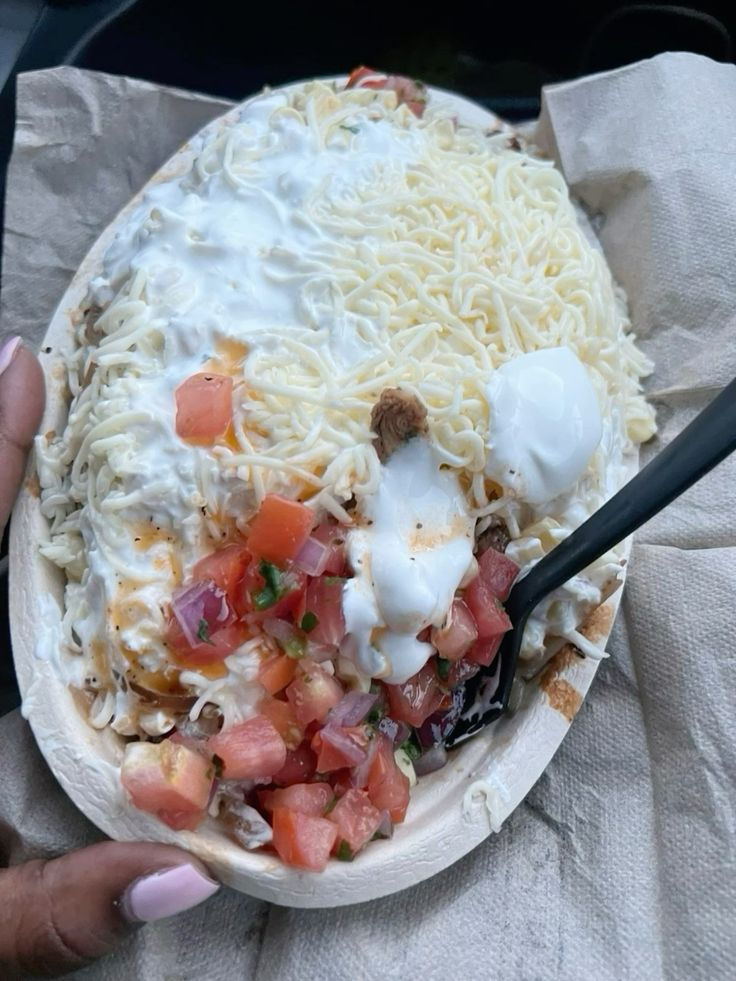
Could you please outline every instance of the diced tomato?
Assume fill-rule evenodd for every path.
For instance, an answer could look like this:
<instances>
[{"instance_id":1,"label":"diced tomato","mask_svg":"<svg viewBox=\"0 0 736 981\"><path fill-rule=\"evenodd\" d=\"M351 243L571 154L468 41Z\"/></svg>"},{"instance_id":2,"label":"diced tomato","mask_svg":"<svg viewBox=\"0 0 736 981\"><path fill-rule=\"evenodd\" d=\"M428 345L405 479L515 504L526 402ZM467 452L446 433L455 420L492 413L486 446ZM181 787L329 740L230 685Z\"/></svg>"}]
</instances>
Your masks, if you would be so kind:
<instances>
[{"instance_id":1,"label":"diced tomato","mask_svg":"<svg viewBox=\"0 0 736 981\"><path fill-rule=\"evenodd\" d=\"M226 779L259 779L271 776L279 771L285 763L287 750L284 740L270 720L263 715L258 715L222 731L208 740L208 750L222 759L223 767L222 777Z\"/></svg>"},{"instance_id":2,"label":"diced tomato","mask_svg":"<svg viewBox=\"0 0 736 981\"><path fill-rule=\"evenodd\" d=\"M296 677L286 689L286 696L294 707L298 721L305 726L314 721L323 723L330 709L339 702L345 692L339 682L318 665L305 659L297 663Z\"/></svg>"},{"instance_id":3,"label":"diced tomato","mask_svg":"<svg viewBox=\"0 0 736 981\"><path fill-rule=\"evenodd\" d=\"M381 812L372 804L368 794L364 791L356 789L350 789L340 798L333 809L327 816L338 828L338 839L335 846L339 847L341 841L346 842L353 856L372 838L381 822L382 818Z\"/></svg>"},{"instance_id":4,"label":"diced tomato","mask_svg":"<svg viewBox=\"0 0 736 981\"><path fill-rule=\"evenodd\" d=\"M309 741L305 740L293 750L288 748L284 765L272 778L272 782L279 786L287 786L308 780L316 773L316 755L309 745Z\"/></svg>"},{"instance_id":5,"label":"diced tomato","mask_svg":"<svg viewBox=\"0 0 736 981\"><path fill-rule=\"evenodd\" d=\"M174 829L195 828L204 817L214 777L214 768L210 759L186 746L165 739L159 743L135 742L127 744L121 770L121 781L135 807L155 815Z\"/></svg>"},{"instance_id":6,"label":"diced tomato","mask_svg":"<svg viewBox=\"0 0 736 981\"><path fill-rule=\"evenodd\" d=\"M500 647L503 635L499 635L486 639L478 639L466 656L466 660L479 665L487 666L492 663Z\"/></svg>"},{"instance_id":7,"label":"diced tomato","mask_svg":"<svg viewBox=\"0 0 736 981\"><path fill-rule=\"evenodd\" d=\"M369 78L373 78L381 75L376 71L366 66L360 66L352 70L346 84L346 88L352 88L357 86L362 81Z\"/></svg>"},{"instance_id":8,"label":"diced tomato","mask_svg":"<svg viewBox=\"0 0 736 981\"><path fill-rule=\"evenodd\" d=\"M258 705L259 713L267 718L272 724L284 741L288 749L293 749L297 747L303 738L303 727L299 724L293 707L289 702L270 697L264 697Z\"/></svg>"},{"instance_id":9,"label":"diced tomato","mask_svg":"<svg viewBox=\"0 0 736 981\"><path fill-rule=\"evenodd\" d=\"M314 816L323 816L327 807L333 800L335 795L331 786L325 782L297 784L270 791L262 791L261 798L264 809L269 813L277 807L286 807L298 812Z\"/></svg>"},{"instance_id":10,"label":"diced tomato","mask_svg":"<svg viewBox=\"0 0 736 981\"><path fill-rule=\"evenodd\" d=\"M325 773L343 768L356 766L365 761L367 754L367 748L372 737L373 733L369 726L341 727L330 725L317 732L311 741L312 748L318 753L317 766L317 772Z\"/></svg>"},{"instance_id":11,"label":"diced tomato","mask_svg":"<svg viewBox=\"0 0 736 981\"><path fill-rule=\"evenodd\" d=\"M336 825L325 818L303 814L285 807L276 807L273 812L272 826L273 830L273 845L278 854L285 863L300 868L321 872L326 866L338 833Z\"/></svg>"},{"instance_id":12,"label":"diced tomato","mask_svg":"<svg viewBox=\"0 0 736 981\"><path fill-rule=\"evenodd\" d=\"M440 709L448 706L449 702L448 695L441 689L434 666L429 663L423 666L421 670L401 685L385 685L389 704L389 715L395 720L417 727L421 725L427 717Z\"/></svg>"},{"instance_id":13,"label":"diced tomato","mask_svg":"<svg viewBox=\"0 0 736 981\"><path fill-rule=\"evenodd\" d=\"M253 554L270 562L280 564L294 558L309 537L314 520L314 511L297 501L291 500L275 494L270 494L265 497L257 514L251 523L248 538L248 545Z\"/></svg>"},{"instance_id":14,"label":"diced tomato","mask_svg":"<svg viewBox=\"0 0 736 981\"><path fill-rule=\"evenodd\" d=\"M296 660L284 654L276 654L263 661L259 668L257 679L270 695L274 695L282 690L293 680L296 668Z\"/></svg>"},{"instance_id":15,"label":"diced tomato","mask_svg":"<svg viewBox=\"0 0 736 981\"><path fill-rule=\"evenodd\" d=\"M447 681L447 687L452 690L465 681L477 674L480 668L480 665L469 660L469 654L461 660L455 662L451 665ZM485 641L481 643L489 643Z\"/></svg>"},{"instance_id":16,"label":"diced tomato","mask_svg":"<svg viewBox=\"0 0 736 981\"><path fill-rule=\"evenodd\" d=\"M233 379L227 376L205 373L200 373L191 376L179 385L175 392L176 412L176 431L178 436L189 441L210 444L225 433L232 420L232 401Z\"/></svg>"},{"instance_id":17,"label":"diced tomato","mask_svg":"<svg viewBox=\"0 0 736 981\"><path fill-rule=\"evenodd\" d=\"M479 639L488 639L501 635L511 628L511 623L502 605L484 579L479 574L468 586L465 591L464 599L476 622Z\"/></svg>"},{"instance_id":18,"label":"diced tomato","mask_svg":"<svg viewBox=\"0 0 736 981\"><path fill-rule=\"evenodd\" d=\"M346 557L345 546L347 533L345 528L335 522L323 522L312 531L312 537L326 545L330 551L324 570L324 574L334 576L344 576L346 571Z\"/></svg>"},{"instance_id":19,"label":"diced tomato","mask_svg":"<svg viewBox=\"0 0 736 981\"><path fill-rule=\"evenodd\" d=\"M245 546L232 543L200 559L194 567L191 578L194 582L210 580L225 592L229 604L238 616L242 616L248 608L244 602L244 582L246 573L252 562L252 555Z\"/></svg>"},{"instance_id":20,"label":"diced tomato","mask_svg":"<svg viewBox=\"0 0 736 981\"><path fill-rule=\"evenodd\" d=\"M512 585L519 573L519 566L504 554L492 548L488 549L478 556L479 575L494 595L503 602L507 599Z\"/></svg>"},{"instance_id":21,"label":"diced tomato","mask_svg":"<svg viewBox=\"0 0 736 981\"><path fill-rule=\"evenodd\" d=\"M315 643L338 646L345 636L345 623L342 606L342 592L344 580L329 576L322 576L310 580L307 586L305 603L306 611L315 614L318 623L309 633L309 640Z\"/></svg>"},{"instance_id":22,"label":"diced tomato","mask_svg":"<svg viewBox=\"0 0 736 981\"><path fill-rule=\"evenodd\" d=\"M241 622L235 622L211 634L208 642L203 642L190 647L176 619L171 615L166 632L165 639L177 662L183 666L203 666L224 660L251 637L251 629Z\"/></svg>"},{"instance_id":23,"label":"diced tomato","mask_svg":"<svg viewBox=\"0 0 736 981\"><path fill-rule=\"evenodd\" d=\"M475 621L466 604L460 599L455 599L448 614L447 621L441 628L433 628L431 634L431 641L440 656L448 660L456 661L463 657L478 637L478 631Z\"/></svg>"},{"instance_id":24,"label":"diced tomato","mask_svg":"<svg viewBox=\"0 0 736 981\"><path fill-rule=\"evenodd\" d=\"M405 76L393 75L384 75L363 65L351 72L346 87L351 88L356 87L374 89L388 89L396 92L399 104L405 103L412 112L418 117L422 117L426 104L426 95L424 85Z\"/></svg>"},{"instance_id":25,"label":"diced tomato","mask_svg":"<svg viewBox=\"0 0 736 981\"><path fill-rule=\"evenodd\" d=\"M384 734L379 733L376 738L380 741L372 764L367 787L367 794L373 805L380 811L387 810L394 824L403 821L409 801L409 779L401 771L395 761L393 743Z\"/></svg>"},{"instance_id":26,"label":"diced tomato","mask_svg":"<svg viewBox=\"0 0 736 981\"><path fill-rule=\"evenodd\" d=\"M160 810L156 815L161 821L174 830L196 830L199 826L206 815L206 808L199 811L193 812Z\"/></svg>"},{"instance_id":27,"label":"diced tomato","mask_svg":"<svg viewBox=\"0 0 736 981\"><path fill-rule=\"evenodd\" d=\"M328 778L336 796L341 797L349 790L355 786L352 777L354 769L343 768L343 769L332 771L328 774Z\"/></svg>"}]
</instances>

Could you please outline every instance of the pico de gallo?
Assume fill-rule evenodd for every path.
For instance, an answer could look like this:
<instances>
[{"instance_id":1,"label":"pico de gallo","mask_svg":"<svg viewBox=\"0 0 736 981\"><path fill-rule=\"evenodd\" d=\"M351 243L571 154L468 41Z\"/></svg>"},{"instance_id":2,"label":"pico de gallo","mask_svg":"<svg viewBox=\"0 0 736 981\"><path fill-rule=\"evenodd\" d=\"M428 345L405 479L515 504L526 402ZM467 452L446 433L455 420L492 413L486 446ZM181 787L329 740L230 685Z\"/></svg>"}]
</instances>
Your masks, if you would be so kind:
<instances>
[{"instance_id":1,"label":"pico de gallo","mask_svg":"<svg viewBox=\"0 0 736 981\"><path fill-rule=\"evenodd\" d=\"M353 688L354 679L340 677L335 669L346 631L341 602L343 585L352 574L346 551L346 529L329 517L315 522L315 512L303 503L273 494L266 496L242 540L229 542L197 562L188 581L172 596L166 638L172 663L180 668L204 668L224 661L249 639L264 638L257 680L262 693L253 717L224 729L219 719L197 724L184 717L175 730L158 741L129 743L123 764L122 781L133 804L175 829L196 829L214 807L228 833L243 846L273 849L288 866L322 871L331 857L349 861L374 838L390 837L394 826L405 819L413 780L443 766L448 758L441 739L458 708L457 687L494 658L510 623L503 606L519 568L494 545L478 546L476 577L457 593L443 625L422 632L436 652L425 665L402 685L373 680L368 691Z\"/></svg>"}]
</instances>

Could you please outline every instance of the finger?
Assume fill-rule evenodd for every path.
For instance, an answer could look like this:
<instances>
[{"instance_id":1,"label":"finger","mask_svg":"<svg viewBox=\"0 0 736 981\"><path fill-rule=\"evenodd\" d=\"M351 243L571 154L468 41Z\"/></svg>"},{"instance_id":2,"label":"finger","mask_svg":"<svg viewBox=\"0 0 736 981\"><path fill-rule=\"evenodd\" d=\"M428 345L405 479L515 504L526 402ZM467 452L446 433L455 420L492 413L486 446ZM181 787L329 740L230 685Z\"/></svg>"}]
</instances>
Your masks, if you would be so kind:
<instances>
[{"instance_id":1,"label":"finger","mask_svg":"<svg viewBox=\"0 0 736 981\"><path fill-rule=\"evenodd\" d=\"M143 922L160 919L189 909L213 895L219 887L200 862L178 848L154 843L125 843L104 842L47 862L35 861L0 872L0 977L25 976L29 974L52 975L76 969L108 952Z\"/></svg>"},{"instance_id":2,"label":"finger","mask_svg":"<svg viewBox=\"0 0 736 981\"><path fill-rule=\"evenodd\" d=\"M27 454L40 422L44 407L45 393L42 370L35 356L22 345L20 338L10 338L0 350L0 535L5 525L11 510L24 473Z\"/></svg>"}]
</instances>

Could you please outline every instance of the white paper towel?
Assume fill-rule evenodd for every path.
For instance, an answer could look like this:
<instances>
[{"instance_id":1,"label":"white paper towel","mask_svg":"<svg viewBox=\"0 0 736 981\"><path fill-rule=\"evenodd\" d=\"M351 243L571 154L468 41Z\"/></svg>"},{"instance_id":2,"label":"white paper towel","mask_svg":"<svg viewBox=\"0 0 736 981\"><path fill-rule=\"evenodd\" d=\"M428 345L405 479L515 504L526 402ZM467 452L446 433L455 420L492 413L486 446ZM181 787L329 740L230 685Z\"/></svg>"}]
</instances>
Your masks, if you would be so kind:
<instances>
[{"instance_id":1,"label":"white paper towel","mask_svg":"<svg viewBox=\"0 0 736 981\"><path fill-rule=\"evenodd\" d=\"M736 592L736 461L731 459L645 527L636 539L621 611L605 660L569 735L544 776L502 830L445 873L388 899L330 911L283 909L225 891L204 907L144 930L107 960L77 973L80 979L254 979L258 981L390 979L579 979L587 981L731 979L736 966L736 631L733 611ZM660 437L644 450L644 460L675 435L736 371L736 68L691 55L669 54L624 69L545 89L537 140L555 159L594 220L613 271L628 292L641 345L657 362L648 389L657 406ZM63 68L19 78L17 135L8 181L1 333L19 332L36 345L73 272L100 231L160 164L191 134L228 104L127 79ZM0 842L7 862L57 854L100 837L68 801L44 765L27 726L16 712L0 721L4 750L0 786Z\"/></svg>"}]
</instances>

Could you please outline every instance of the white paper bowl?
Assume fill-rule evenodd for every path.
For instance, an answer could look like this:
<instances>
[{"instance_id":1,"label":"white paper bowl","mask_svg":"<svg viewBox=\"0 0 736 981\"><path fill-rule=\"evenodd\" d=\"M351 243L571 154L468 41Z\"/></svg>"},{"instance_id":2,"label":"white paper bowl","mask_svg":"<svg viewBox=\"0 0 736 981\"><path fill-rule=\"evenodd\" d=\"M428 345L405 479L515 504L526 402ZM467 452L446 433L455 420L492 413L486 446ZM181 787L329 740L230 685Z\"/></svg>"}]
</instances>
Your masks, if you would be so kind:
<instances>
[{"instance_id":1,"label":"white paper bowl","mask_svg":"<svg viewBox=\"0 0 736 981\"><path fill-rule=\"evenodd\" d=\"M286 906L327 907L365 901L404 889L445 869L472 849L503 822L536 782L561 742L594 676L598 662L578 657L569 647L557 654L540 679L530 684L521 710L453 753L447 767L420 780L413 791L406 821L397 827L392 840L374 842L351 863L332 861L321 875L285 867L275 856L240 849L210 821L197 832L174 832L153 818L131 807L124 798L118 772L124 741L112 731L96 731L84 720L76 695L58 679L52 663L59 640L64 575L40 555L36 545L49 536L31 480L15 507L10 540L10 614L14 657L25 712L42 753L66 793L90 820L114 840L156 840L178 844L203 859L222 881L253 896ZM101 261L122 220L140 200L140 193L102 234L88 254L59 304L42 346L52 348L52 354L43 359L49 399L41 431L62 430L66 413L64 366L59 351L70 343L72 314L83 304L90 279L99 272ZM497 125L498 120L482 108L450 93L430 90L432 101L443 102L461 121L478 125ZM584 632L601 645L609 634L620 592L597 610ZM185 173L192 162L192 148L186 143L150 181L156 182ZM237 116L240 106L205 127L203 135L220 129ZM493 790L470 801L466 791L481 777Z\"/></svg>"}]
</instances>

